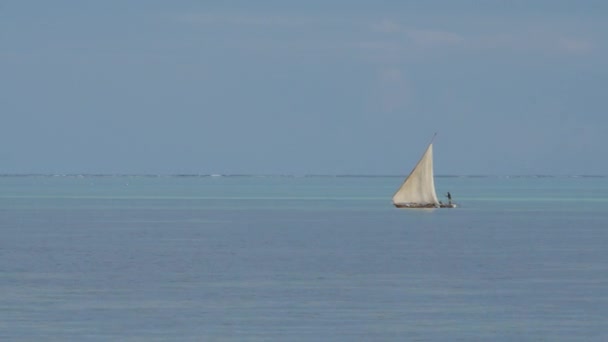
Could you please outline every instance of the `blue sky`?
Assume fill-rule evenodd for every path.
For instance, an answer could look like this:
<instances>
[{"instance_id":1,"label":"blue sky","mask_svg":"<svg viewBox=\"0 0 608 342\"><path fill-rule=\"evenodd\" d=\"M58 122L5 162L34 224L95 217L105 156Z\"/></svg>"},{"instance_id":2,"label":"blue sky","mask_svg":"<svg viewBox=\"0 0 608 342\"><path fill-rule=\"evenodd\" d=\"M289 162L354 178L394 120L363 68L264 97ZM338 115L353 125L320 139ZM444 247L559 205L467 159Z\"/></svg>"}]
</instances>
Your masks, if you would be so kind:
<instances>
[{"instance_id":1,"label":"blue sky","mask_svg":"<svg viewBox=\"0 0 608 342\"><path fill-rule=\"evenodd\" d=\"M608 102L608 1L525 1L474 0L384 1L37 1L0 1L0 173L145 173L304 174L408 174L435 131L435 168L437 174L608 174Z\"/></svg>"}]
</instances>

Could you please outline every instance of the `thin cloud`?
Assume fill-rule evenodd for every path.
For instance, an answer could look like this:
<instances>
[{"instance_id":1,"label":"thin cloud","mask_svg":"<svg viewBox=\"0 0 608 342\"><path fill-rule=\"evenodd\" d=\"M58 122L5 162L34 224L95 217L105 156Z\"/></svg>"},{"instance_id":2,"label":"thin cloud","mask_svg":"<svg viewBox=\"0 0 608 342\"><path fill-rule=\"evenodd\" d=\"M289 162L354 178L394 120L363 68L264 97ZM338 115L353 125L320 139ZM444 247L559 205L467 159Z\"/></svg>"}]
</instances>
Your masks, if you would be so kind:
<instances>
[{"instance_id":1,"label":"thin cloud","mask_svg":"<svg viewBox=\"0 0 608 342\"><path fill-rule=\"evenodd\" d=\"M404 46L400 42L392 41L361 41L354 44L353 45L355 48L366 51L380 51L396 53L397 52L404 52Z\"/></svg>"},{"instance_id":2,"label":"thin cloud","mask_svg":"<svg viewBox=\"0 0 608 342\"><path fill-rule=\"evenodd\" d=\"M405 32L407 36L417 44L427 46L449 46L458 45L465 42L465 38L461 35L453 32L445 31L434 30L418 29L410 29Z\"/></svg>"},{"instance_id":3,"label":"thin cloud","mask_svg":"<svg viewBox=\"0 0 608 342\"><path fill-rule=\"evenodd\" d=\"M580 39L567 37L563 37L558 40L557 45L564 51L576 54L586 54L591 52L594 47L592 43L587 40Z\"/></svg>"},{"instance_id":4,"label":"thin cloud","mask_svg":"<svg viewBox=\"0 0 608 342\"><path fill-rule=\"evenodd\" d=\"M430 27L417 27L407 26L395 20L385 19L373 22L360 18L352 17L340 18L335 16L313 15L302 15L282 13L200 12L198 13L184 13L173 15L172 20L193 25L203 26L207 25L233 27L242 29L269 28L288 30L304 29L310 40L289 43L298 45L298 49L331 50L332 54L339 51L346 52L353 48L377 55L382 55L381 59L392 61L401 58L404 54L416 51L426 54L445 49L463 52L478 52L482 50L536 52L542 52L583 55L593 52L596 48L593 42L583 37L574 37L562 36L555 32L521 28L513 29L504 28L500 31L487 33L480 29L467 33ZM285 48L285 42L268 39L265 44L270 48ZM361 33L357 27L367 27L369 34ZM248 41L247 46L254 44L255 42ZM353 30L342 30L347 27L353 28ZM341 32L338 35L326 33ZM347 35L343 32L354 32Z\"/></svg>"},{"instance_id":5,"label":"thin cloud","mask_svg":"<svg viewBox=\"0 0 608 342\"><path fill-rule=\"evenodd\" d=\"M547 33L530 32L524 33L499 34L481 37L474 42L472 46L484 49L500 49L516 51L557 53L562 54L571 54L584 55L593 52L595 46L589 39L583 38L576 38Z\"/></svg>"},{"instance_id":6,"label":"thin cloud","mask_svg":"<svg viewBox=\"0 0 608 342\"><path fill-rule=\"evenodd\" d=\"M243 26L296 26L312 24L319 21L318 18L301 16L289 15L254 14L250 13L216 13L211 12L207 13L187 13L174 15L173 18L176 21L189 24L204 25L220 25Z\"/></svg>"},{"instance_id":7,"label":"thin cloud","mask_svg":"<svg viewBox=\"0 0 608 342\"><path fill-rule=\"evenodd\" d=\"M455 32L441 30L412 28L408 28L390 20L383 20L379 22L371 25L372 31L389 35L397 35L404 36L409 40L418 45L427 46L457 45L464 42L465 40L464 36Z\"/></svg>"},{"instance_id":8,"label":"thin cloud","mask_svg":"<svg viewBox=\"0 0 608 342\"><path fill-rule=\"evenodd\" d=\"M403 81L404 80L403 75L401 70L397 68L389 68L387 69L381 70L380 75L380 80L384 83L399 83Z\"/></svg>"},{"instance_id":9,"label":"thin cloud","mask_svg":"<svg viewBox=\"0 0 608 342\"><path fill-rule=\"evenodd\" d=\"M398 33L403 31L403 27L397 23L393 21L389 20L382 20L381 22L375 23L371 25L373 31L383 33Z\"/></svg>"},{"instance_id":10,"label":"thin cloud","mask_svg":"<svg viewBox=\"0 0 608 342\"><path fill-rule=\"evenodd\" d=\"M379 102L381 110L386 111L394 111L403 108L407 105L410 95L410 88L401 68L389 67L383 69L378 72L378 80Z\"/></svg>"},{"instance_id":11,"label":"thin cloud","mask_svg":"<svg viewBox=\"0 0 608 342\"><path fill-rule=\"evenodd\" d=\"M576 37L564 36L557 33L532 29L524 30L516 30L491 33L472 33L464 34L449 30L443 30L407 27L394 21L385 19L370 25L371 31L382 36L376 41L369 41L359 44L360 48L367 50L375 49L380 52L388 52L395 53L399 51L409 51L413 48L427 48L431 47L438 48L451 48L458 47L473 51L488 49L495 50L509 50L514 51L562 53L583 55L593 52L596 47L595 43L589 39L582 37Z\"/></svg>"}]
</instances>

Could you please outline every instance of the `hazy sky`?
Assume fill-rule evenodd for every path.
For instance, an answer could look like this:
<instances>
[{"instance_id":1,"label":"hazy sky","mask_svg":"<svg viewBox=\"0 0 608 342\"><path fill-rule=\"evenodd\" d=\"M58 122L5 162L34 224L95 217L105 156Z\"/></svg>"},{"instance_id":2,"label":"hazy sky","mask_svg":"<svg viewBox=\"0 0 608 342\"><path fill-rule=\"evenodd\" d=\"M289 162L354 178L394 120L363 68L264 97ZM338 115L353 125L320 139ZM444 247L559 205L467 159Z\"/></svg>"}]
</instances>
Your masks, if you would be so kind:
<instances>
[{"instance_id":1,"label":"hazy sky","mask_svg":"<svg viewBox=\"0 0 608 342\"><path fill-rule=\"evenodd\" d=\"M0 173L144 173L351 174L408 174L435 132L435 172L441 174L608 174L608 1L523 0L325 1L227 1L54 1L0 0Z\"/></svg>"}]
</instances>

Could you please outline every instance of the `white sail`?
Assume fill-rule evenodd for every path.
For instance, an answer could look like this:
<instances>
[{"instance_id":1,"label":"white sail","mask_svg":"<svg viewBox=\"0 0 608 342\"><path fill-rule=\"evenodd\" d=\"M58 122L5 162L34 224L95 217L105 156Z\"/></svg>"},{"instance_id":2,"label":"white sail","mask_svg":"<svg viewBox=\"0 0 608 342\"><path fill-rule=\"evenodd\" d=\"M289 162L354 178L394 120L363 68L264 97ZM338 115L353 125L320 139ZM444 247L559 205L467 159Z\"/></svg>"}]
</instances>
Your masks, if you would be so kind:
<instances>
[{"instance_id":1,"label":"white sail","mask_svg":"<svg viewBox=\"0 0 608 342\"><path fill-rule=\"evenodd\" d=\"M418 163L393 197L393 202L395 206L404 207L439 207L439 202L437 198L434 184L433 165L433 147L431 143Z\"/></svg>"}]
</instances>

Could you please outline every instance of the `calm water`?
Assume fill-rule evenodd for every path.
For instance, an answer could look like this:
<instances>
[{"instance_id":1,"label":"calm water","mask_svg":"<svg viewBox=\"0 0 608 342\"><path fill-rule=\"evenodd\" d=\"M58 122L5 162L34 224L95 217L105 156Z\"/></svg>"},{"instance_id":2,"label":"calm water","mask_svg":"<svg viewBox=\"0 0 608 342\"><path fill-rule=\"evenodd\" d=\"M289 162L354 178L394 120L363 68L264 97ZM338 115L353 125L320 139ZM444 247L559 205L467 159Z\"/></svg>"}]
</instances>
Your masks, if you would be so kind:
<instances>
[{"instance_id":1,"label":"calm water","mask_svg":"<svg viewBox=\"0 0 608 342\"><path fill-rule=\"evenodd\" d=\"M392 177L86 177L0 176L0 341L111 341L573 341L608 341L608 178L436 178L439 193L451 192L461 208L436 210L399 210L391 207L390 198L403 179Z\"/></svg>"}]
</instances>

